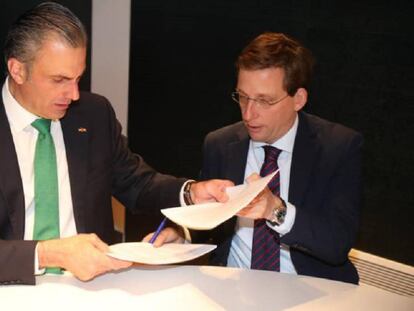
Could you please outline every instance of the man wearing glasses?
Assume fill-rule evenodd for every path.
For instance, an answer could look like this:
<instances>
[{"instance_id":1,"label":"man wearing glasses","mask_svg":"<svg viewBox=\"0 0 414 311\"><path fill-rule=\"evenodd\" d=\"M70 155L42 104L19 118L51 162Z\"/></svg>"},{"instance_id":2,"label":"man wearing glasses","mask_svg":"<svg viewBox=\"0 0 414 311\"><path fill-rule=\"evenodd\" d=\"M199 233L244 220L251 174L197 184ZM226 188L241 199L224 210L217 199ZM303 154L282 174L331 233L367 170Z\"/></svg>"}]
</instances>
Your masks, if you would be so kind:
<instances>
[{"instance_id":1,"label":"man wearing glasses","mask_svg":"<svg viewBox=\"0 0 414 311\"><path fill-rule=\"evenodd\" d=\"M347 255L353 245L358 227L360 196L360 157L362 141L361 135L353 130L301 111L307 100L313 61L311 53L296 41L281 33L263 33L244 48L236 63L238 74L237 87L231 98L240 105L242 121L208 133L204 145L204 159L201 175L202 179L219 178L231 179L235 184L242 184L258 177L253 172L263 176L273 171L279 170L265 191L236 216L209 232L191 232L193 243L209 241L219 246L210 256L210 263L215 265L276 271L320 277L358 284L358 274Z\"/></svg>"}]
</instances>

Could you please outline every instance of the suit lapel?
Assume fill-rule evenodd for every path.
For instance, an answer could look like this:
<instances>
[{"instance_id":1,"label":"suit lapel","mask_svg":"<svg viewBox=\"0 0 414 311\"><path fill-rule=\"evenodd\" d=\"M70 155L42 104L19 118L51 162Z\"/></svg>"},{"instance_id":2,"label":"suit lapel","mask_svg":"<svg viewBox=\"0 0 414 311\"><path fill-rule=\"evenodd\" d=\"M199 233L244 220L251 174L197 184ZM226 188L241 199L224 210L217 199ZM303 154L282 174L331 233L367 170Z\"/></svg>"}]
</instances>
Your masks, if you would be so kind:
<instances>
[{"instance_id":1,"label":"suit lapel","mask_svg":"<svg viewBox=\"0 0 414 311\"><path fill-rule=\"evenodd\" d=\"M299 115L299 123L297 133L293 150L291 172L290 176L289 197L289 202L297 206L301 205L302 200L309 184L311 184L310 180L314 161L316 160L320 150L320 146L317 142L316 133L314 127L311 126L309 118L306 113L301 112Z\"/></svg>"},{"instance_id":2,"label":"suit lapel","mask_svg":"<svg viewBox=\"0 0 414 311\"><path fill-rule=\"evenodd\" d=\"M244 181L244 177L249 145L249 138L248 134L243 125L238 129L237 134L238 139L235 141L230 143L227 147L227 160L226 158L227 166L227 170L225 178L227 178L233 181L237 184L242 184Z\"/></svg>"},{"instance_id":3,"label":"suit lapel","mask_svg":"<svg viewBox=\"0 0 414 311\"><path fill-rule=\"evenodd\" d=\"M0 191L4 198L8 211L9 217L13 232L12 235L15 239L24 239L25 210L23 189L19 166L9 123L5 111L2 98L0 93L0 140L1 144L0 153Z\"/></svg>"},{"instance_id":4,"label":"suit lapel","mask_svg":"<svg viewBox=\"0 0 414 311\"><path fill-rule=\"evenodd\" d=\"M84 213L86 204L85 199L87 197L84 192L86 188L87 176L87 167L88 145L89 140L88 125L87 121L78 113L76 107L70 107L65 117L61 121L66 153L70 182L74 216L78 233L85 232L86 228L85 223L85 217ZM77 103L72 103L72 105L77 105Z\"/></svg>"}]
</instances>

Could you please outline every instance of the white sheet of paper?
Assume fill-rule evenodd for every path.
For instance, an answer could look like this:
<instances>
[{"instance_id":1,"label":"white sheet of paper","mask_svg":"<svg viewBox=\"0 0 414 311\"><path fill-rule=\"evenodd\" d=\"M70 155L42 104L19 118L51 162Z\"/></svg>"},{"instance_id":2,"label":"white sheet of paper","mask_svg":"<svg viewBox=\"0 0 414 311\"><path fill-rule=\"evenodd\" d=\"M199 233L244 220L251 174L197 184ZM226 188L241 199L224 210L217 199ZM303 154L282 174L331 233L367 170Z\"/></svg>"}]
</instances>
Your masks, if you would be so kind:
<instances>
[{"instance_id":1,"label":"white sheet of paper","mask_svg":"<svg viewBox=\"0 0 414 311\"><path fill-rule=\"evenodd\" d=\"M257 180L251 183L227 188L227 192L230 198L226 203L217 203L219 202L192 205L188 206L163 209L161 211L165 216L174 222L189 229L202 230L208 230L217 226L230 218L246 206L265 188L277 171Z\"/></svg>"},{"instance_id":2,"label":"white sheet of paper","mask_svg":"<svg viewBox=\"0 0 414 311\"><path fill-rule=\"evenodd\" d=\"M112 257L123 260L153 265L171 264L183 262L199 257L215 249L217 245L203 244L181 244L167 243L160 247L156 248L151 244L146 242L130 242L126 243L120 243L109 246L110 251L106 254Z\"/></svg>"}]
</instances>

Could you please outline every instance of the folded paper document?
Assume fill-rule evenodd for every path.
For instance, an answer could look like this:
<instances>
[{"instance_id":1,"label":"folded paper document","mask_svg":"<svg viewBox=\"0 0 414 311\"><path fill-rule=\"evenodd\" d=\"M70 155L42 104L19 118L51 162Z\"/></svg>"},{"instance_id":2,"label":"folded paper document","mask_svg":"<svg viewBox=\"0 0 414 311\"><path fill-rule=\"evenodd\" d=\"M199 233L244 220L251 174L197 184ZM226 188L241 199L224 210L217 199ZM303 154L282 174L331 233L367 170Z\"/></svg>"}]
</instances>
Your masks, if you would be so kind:
<instances>
[{"instance_id":1,"label":"folded paper document","mask_svg":"<svg viewBox=\"0 0 414 311\"><path fill-rule=\"evenodd\" d=\"M184 227L197 230L209 230L219 225L233 216L246 206L265 188L277 171L251 183L227 188L226 190L229 196L229 200L225 203L217 203L219 202L192 205L188 206L163 209L161 211L164 215L172 221Z\"/></svg>"},{"instance_id":2,"label":"folded paper document","mask_svg":"<svg viewBox=\"0 0 414 311\"><path fill-rule=\"evenodd\" d=\"M110 251L107 254L112 257L123 260L153 265L170 264L178 263L188 261L201 256L215 249L217 245L201 244L165 244L160 247L154 247L151 243L141 242L131 242L129 243L121 243L112 245L109 247Z\"/></svg>"}]
</instances>

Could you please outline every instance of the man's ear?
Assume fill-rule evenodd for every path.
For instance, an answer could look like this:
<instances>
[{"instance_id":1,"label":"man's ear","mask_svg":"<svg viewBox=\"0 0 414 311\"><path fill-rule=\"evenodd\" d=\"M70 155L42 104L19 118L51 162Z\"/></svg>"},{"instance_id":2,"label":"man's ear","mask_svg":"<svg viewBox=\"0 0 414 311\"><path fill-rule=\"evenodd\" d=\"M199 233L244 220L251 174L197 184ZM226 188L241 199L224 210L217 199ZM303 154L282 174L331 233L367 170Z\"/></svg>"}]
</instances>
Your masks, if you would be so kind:
<instances>
[{"instance_id":1,"label":"man's ear","mask_svg":"<svg viewBox=\"0 0 414 311\"><path fill-rule=\"evenodd\" d=\"M28 76L26 65L15 58L11 58L7 60L8 71L11 77L17 84L21 84L25 82L27 78L27 74Z\"/></svg>"},{"instance_id":2,"label":"man's ear","mask_svg":"<svg viewBox=\"0 0 414 311\"><path fill-rule=\"evenodd\" d=\"M298 111L302 109L305 105L307 101L308 95L308 93L306 89L304 88L299 88L296 92L294 96L294 105L295 111Z\"/></svg>"}]
</instances>

